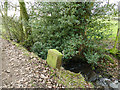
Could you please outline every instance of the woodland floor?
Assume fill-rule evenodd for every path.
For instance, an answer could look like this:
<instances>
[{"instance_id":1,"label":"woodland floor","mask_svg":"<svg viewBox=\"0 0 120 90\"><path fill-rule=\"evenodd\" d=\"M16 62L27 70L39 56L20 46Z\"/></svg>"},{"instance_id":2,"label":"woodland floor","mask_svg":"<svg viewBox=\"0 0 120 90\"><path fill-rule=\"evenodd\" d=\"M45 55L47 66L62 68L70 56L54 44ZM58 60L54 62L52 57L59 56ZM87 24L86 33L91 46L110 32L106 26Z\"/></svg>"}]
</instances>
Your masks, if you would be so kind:
<instances>
[{"instance_id":1,"label":"woodland floor","mask_svg":"<svg viewBox=\"0 0 120 90\"><path fill-rule=\"evenodd\" d=\"M10 42L7 40L0 38L0 89L1 87L4 88L64 88L67 86L60 84L58 84L56 80L55 80L51 74L51 70L48 66L46 62L46 60L42 60L36 56L34 56L34 54L30 52L25 53L23 49L21 49L14 44ZM115 62L116 63L108 65L108 68L106 65L107 71L115 78L119 77L118 76L118 60L114 58ZM111 67L111 66L115 66L114 69L112 68Z\"/></svg>"},{"instance_id":2,"label":"woodland floor","mask_svg":"<svg viewBox=\"0 0 120 90\"><path fill-rule=\"evenodd\" d=\"M51 77L49 73L50 73L50 69L47 67L46 66L46 61L44 60L39 60L39 58L32 55L32 53L28 52L29 55L24 55L24 52L17 47L17 46L12 44L8 41L0 38L0 70L0 86L3 88L33 88L31 87L40 88L56 88L60 87L64 88L64 86L60 84L59 84Z\"/></svg>"}]
</instances>

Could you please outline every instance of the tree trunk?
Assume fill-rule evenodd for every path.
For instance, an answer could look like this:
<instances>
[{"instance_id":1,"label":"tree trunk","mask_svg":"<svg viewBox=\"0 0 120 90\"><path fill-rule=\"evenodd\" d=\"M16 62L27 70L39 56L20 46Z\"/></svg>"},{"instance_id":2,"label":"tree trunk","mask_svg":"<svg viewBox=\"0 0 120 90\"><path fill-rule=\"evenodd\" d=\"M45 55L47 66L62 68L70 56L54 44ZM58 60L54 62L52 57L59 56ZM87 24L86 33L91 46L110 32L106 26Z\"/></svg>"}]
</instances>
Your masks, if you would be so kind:
<instances>
[{"instance_id":1,"label":"tree trunk","mask_svg":"<svg viewBox=\"0 0 120 90\"><path fill-rule=\"evenodd\" d=\"M8 6L8 2L9 1L5 0L4 6L4 10L5 16L7 16Z\"/></svg>"},{"instance_id":2,"label":"tree trunk","mask_svg":"<svg viewBox=\"0 0 120 90\"><path fill-rule=\"evenodd\" d=\"M114 47L115 49L118 42L118 50L120 50L120 25L119 27L120 23L120 2L118 2L118 29L116 37L116 39Z\"/></svg>"},{"instance_id":3,"label":"tree trunk","mask_svg":"<svg viewBox=\"0 0 120 90\"><path fill-rule=\"evenodd\" d=\"M20 9L20 31L21 29L20 34L20 38L21 42L23 42L25 38L25 35L22 22L22 13Z\"/></svg>"},{"instance_id":4,"label":"tree trunk","mask_svg":"<svg viewBox=\"0 0 120 90\"><path fill-rule=\"evenodd\" d=\"M21 20L25 21L21 24L21 27L23 27L24 25L25 29L25 39L27 39L29 34L30 36L31 34L31 28L28 24L29 20L29 16L26 9L24 0L19 0L20 10L20 16Z\"/></svg>"},{"instance_id":5,"label":"tree trunk","mask_svg":"<svg viewBox=\"0 0 120 90\"><path fill-rule=\"evenodd\" d=\"M118 42L118 49L120 49L120 45L119 47L120 43L119 40L120 42L119 38L120 38L119 34L120 30L118 27L118 29L115 42L114 47L115 49L117 45Z\"/></svg>"}]
</instances>

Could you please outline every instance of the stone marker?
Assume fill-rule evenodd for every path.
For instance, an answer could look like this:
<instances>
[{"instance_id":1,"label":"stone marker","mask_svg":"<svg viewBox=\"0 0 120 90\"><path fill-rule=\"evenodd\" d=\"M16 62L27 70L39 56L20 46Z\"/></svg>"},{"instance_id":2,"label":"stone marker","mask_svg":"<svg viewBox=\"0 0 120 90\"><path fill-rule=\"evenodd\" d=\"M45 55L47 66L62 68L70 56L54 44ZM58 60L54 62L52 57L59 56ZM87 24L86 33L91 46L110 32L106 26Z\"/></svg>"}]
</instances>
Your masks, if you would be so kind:
<instances>
[{"instance_id":1,"label":"stone marker","mask_svg":"<svg viewBox=\"0 0 120 90\"><path fill-rule=\"evenodd\" d=\"M62 61L62 55L63 57L62 53L61 53L55 49L50 49L48 50L47 61L48 65L54 68L56 68L60 69Z\"/></svg>"}]
</instances>

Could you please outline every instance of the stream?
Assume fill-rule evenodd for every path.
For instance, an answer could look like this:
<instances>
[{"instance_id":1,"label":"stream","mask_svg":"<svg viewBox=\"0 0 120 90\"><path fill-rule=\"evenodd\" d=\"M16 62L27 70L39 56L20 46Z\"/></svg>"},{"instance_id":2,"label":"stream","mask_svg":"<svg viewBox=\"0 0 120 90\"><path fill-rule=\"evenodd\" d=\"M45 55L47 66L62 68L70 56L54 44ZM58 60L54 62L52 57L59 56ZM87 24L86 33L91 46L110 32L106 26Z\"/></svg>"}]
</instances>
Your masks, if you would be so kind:
<instances>
[{"instance_id":1,"label":"stream","mask_svg":"<svg viewBox=\"0 0 120 90\"><path fill-rule=\"evenodd\" d=\"M113 79L112 76L107 75L109 76L107 76L103 75L103 71L97 70L98 69L92 70L92 69L88 63L84 62L81 60L71 60L71 61L65 64L63 64L64 69L68 70L75 73L79 73L79 72L84 76L85 80L93 83L95 88L104 88L106 90L119 90L118 87L119 85L119 89L120 87L120 82L119 84L118 79Z\"/></svg>"}]
</instances>

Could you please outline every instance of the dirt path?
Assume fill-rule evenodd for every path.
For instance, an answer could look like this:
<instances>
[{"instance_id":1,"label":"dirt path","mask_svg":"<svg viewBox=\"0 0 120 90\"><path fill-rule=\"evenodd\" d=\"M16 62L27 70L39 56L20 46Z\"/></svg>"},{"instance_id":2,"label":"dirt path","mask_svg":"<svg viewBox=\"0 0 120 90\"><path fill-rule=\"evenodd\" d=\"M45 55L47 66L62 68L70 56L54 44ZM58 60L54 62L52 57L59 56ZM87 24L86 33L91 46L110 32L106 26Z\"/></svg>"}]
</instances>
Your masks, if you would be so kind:
<instances>
[{"instance_id":1,"label":"dirt path","mask_svg":"<svg viewBox=\"0 0 120 90\"><path fill-rule=\"evenodd\" d=\"M1 50L0 57L0 65L0 79L2 82L1 81L0 86L2 83L2 88L14 88L12 87L19 88L31 88L29 87L49 88L54 87L52 88L59 87L64 87L61 85L57 84L57 82L53 80L53 79L50 75L50 70L47 66L46 61L42 60L38 60L40 59L31 55L33 54L29 53L28 53L29 55L28 56L24 55L24 52L14 45L9 42L10 41L4 40L0 38L0 52Z\"/></svg>"},{"instance_id":2,"label":"dirt path","mask_svg":"<svg viewBox=\"0 0 120 90\"><path fill-rule=\"evenodd\" d=\"M2 87L2 50L1 52L2 48L2 43L0 43L0 90ZM1 42L1 38L0 40Z\"/></svg>"}]
</instances>

